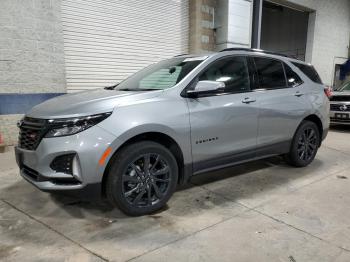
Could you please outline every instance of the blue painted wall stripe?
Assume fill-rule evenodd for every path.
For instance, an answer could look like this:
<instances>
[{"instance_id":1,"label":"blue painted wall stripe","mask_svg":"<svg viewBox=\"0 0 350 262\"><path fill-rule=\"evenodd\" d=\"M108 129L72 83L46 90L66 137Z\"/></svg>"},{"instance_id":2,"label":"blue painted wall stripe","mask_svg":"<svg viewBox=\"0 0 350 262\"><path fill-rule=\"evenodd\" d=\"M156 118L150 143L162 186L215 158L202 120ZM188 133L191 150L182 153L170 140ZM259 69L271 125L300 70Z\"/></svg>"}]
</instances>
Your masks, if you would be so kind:
<instances>
[{"instance_id":1,"label":"blue painted wall stripe","mask_svg":"<svg viewBox=\"0 0 350 262\"><path fill-rule=\"evenodd\" d=\"M0 115L15 114L24 114L29 111L32 107L54 97L59 96L64 94L66 93L41 93L21 94L17 94L8 93L4 94L0 94Z\"/></svg>"}]
</instances>

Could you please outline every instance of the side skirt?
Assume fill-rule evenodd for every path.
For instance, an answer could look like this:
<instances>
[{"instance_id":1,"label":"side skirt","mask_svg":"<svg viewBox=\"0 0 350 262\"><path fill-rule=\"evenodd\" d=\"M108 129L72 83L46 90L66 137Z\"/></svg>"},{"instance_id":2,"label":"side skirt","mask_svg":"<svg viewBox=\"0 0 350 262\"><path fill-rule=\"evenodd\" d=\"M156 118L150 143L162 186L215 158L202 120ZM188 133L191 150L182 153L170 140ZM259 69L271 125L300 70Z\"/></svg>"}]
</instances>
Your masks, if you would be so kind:
<instances>
[{"instance_id":1,"label":"side skirt","mask_svg":"<svg viewBox=\"0 0 350 262\"><path fill-rule=\"evenodd\" d=\"M285 141L270 145L262 146L253 150L250 150L229 155L226 155L215 158L193 163L193 169L192 175L195 175L215 170L221 169L232 166L252 161L270 157L287 153L290 151L291 141Z\"/></svg>"}]
</instances>

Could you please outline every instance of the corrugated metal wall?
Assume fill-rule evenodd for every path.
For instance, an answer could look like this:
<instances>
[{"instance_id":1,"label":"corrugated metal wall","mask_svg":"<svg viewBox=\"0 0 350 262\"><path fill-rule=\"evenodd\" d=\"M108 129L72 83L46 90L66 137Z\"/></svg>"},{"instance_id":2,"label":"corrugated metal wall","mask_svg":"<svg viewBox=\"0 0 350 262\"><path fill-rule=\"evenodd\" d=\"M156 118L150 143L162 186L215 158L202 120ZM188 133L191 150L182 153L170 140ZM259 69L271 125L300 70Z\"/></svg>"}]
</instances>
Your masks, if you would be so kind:
<instances>
[{"instance_id":1,"label":"corrugated metal wall","mask_svg":"<svg viewBox=\"0 0 350 262\"><path fill-rule=\"evenodd\" d=\"M96 88L114 84L122 80L134 72L161 59L188 52L188 37L189 25L188 0L62 0L62 15L66 71L67 85L68 92Z\"/></svg>"}]
</instances>

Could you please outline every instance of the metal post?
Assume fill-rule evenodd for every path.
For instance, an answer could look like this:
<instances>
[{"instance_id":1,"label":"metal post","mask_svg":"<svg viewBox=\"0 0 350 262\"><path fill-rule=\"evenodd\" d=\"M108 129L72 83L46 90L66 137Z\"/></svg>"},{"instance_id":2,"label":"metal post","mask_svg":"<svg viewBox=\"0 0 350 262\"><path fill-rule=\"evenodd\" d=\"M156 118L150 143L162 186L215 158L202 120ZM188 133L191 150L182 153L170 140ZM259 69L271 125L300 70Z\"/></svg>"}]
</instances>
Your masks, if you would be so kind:
<instances>
[{"instance_id":1,"label":"metal post","mask_svg":"<svg viewBox=\"0 0 350 262\"><path fill-rule=\"evenodd\" d=\"M261 35L261 26L262 16L263 0L254 0L253 3L253 16L252 35L252 48L255 48L260 49Z\"/></svg>"}]
</instances>

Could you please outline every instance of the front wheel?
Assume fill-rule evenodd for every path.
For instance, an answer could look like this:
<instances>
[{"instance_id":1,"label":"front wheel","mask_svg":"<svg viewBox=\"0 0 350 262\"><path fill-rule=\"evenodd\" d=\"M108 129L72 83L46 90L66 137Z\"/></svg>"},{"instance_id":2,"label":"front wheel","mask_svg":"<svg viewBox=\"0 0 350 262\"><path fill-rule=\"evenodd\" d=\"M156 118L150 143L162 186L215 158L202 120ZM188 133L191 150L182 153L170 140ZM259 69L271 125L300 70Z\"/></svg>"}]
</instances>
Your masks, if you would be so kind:
<instances>
[{"instance_id":1,"label":"front wheel","mask_svg":"<svg viewBox=\"0 0 350 262\"><path fill-rule=\"evenodd\" d=\"M172 195L176 188L178 177L178 168L176 160L170 151L163 146L157 143L149 141L144 141L129 145L124 148L113 157L111 166L108 173L106 188L106 195L109 201L115 206L119 207L125 214L135 216L149 214L163 207Z\"/></svg>"},{"instance_id":2,"label":"front wheel","mask_svg":"<svg viewBox=\"0 0 350 262\"><path fill-rule=\"evenodd\" d=\"M303 121L298 128L294 136L291 147L290 151L285 157L287 162L292 165L298 167L304 167L310 164L314 159L318 150L320 143L320 134L319 130L317 126L314 122L308 121Z\"/></svg>"}]
</instances>

